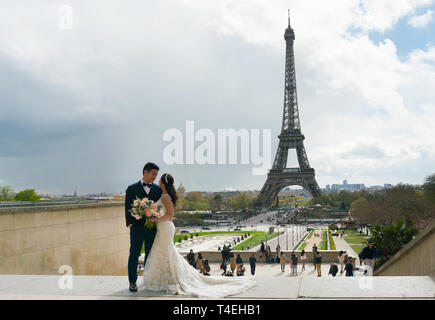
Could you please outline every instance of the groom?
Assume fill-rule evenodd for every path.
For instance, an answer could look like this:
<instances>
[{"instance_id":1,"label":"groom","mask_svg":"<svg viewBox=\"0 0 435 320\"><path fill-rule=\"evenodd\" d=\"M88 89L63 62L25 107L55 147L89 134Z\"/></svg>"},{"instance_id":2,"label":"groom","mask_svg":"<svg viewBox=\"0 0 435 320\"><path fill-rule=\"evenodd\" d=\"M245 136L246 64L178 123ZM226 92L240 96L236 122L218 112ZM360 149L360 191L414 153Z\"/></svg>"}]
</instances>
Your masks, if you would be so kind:
<instances>
[{"instance_id":1,"label":"groom","mask_svg":"<svg viewBox=\"0 0 435 320\"><path fill-rule=\"evenodd\" d=\"M134 292L138 290L136 285L138 260L144 241L145 243L145 253L144 266L153 243L157 231L156 226L150 229L144 226L145 221L143 218L136 220L129 211L132 207L132 203L137 197L141 199L145 197L156 202L158 201L162 194L162 190L158 185L153 183L157 176L159 168L156 164L148 162L144 167L142 180L129 186L126 191L125 202L125 209L126 225L130 230L130 251L128 263L129 290Z\"/></svg>"}]
</instances>

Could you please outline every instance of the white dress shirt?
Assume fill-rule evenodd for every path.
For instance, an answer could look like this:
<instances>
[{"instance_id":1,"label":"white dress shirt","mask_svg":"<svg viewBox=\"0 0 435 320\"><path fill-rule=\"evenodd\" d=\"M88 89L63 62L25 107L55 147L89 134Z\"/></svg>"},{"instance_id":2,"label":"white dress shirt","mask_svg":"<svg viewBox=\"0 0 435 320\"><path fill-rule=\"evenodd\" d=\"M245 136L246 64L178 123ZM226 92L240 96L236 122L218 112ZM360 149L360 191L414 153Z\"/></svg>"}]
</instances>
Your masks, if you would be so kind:
<instances>
[{"instance_id":1,"label":"white dress shirt","mask_svg":"<svg viewBox=\"0 0 435 320\"><path fill-rule=\"evenodd\" d=\"M151 189L147 186L143 186L143 184L142 185L147 195L149 194L150 190ZM144 179L141 179L141 183L146 183L148 183L142 180Z\"/></svg>"}]
</instances>

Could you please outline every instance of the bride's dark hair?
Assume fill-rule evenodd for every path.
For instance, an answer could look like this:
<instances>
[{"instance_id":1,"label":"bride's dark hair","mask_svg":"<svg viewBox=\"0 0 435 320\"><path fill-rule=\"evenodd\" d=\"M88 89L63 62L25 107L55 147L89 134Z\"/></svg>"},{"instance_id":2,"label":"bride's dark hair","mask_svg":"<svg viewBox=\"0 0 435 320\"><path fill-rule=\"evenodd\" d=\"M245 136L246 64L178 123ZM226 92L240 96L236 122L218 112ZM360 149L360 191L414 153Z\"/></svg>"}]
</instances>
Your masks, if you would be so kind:
<instances>
[{"instance_id":1,"label":"bride's dark hair","mask_svg":"<svg viewBox=\"0 0 435 320\"><path fill-rule=\"evenodd\" d=\"M174 206L175 206L178 198L176 192L174 185L174 178L168 173L166 173L162 175L161 180L163 184L164 184L168 194L170 196Z\"/></svg>"}]
</instances>

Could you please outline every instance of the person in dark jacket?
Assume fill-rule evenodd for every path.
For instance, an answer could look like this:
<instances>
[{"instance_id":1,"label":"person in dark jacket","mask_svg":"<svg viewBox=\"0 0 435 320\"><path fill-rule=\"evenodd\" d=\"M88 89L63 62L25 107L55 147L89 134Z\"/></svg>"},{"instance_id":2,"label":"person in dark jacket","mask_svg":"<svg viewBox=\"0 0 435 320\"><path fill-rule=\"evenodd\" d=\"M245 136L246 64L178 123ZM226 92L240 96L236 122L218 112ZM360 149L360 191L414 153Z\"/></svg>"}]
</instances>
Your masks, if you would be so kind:
<instances>
[{"instance_id":1,"label":"person in dark jacket","mask_svg":"<svg viewBox=\"0 0 435 320\"><path fill-rule=\"evenodd\" d=\"M345 268L345 276L353 276L353 265L351 260L349 256L349 258L347 260Z\"/></svg>"},{"instance_id":2,"label":"person in dark jacket","mask_svg":"<svg viewBox=\"0 0 435 320\"><path fill-rule=\"evenodd\" d=\"M291 255L291 274L297 276L297 269L298 259L294 251L293 251Z\"/></svg>"},{"instance_id":3,"label":"person in dark jacket","mask_svg":"<svg viewBox=\"0 0 435 320\"><path fill-rule=\"evenodd\" d=\"M243 261L240 255L241 254L238 254L236 260L236 264L241 265L239 264L243 264Z\"/></svg>"},{"instance_id":4,"label":"person in dark jacket","mask_svg":"<svg viewBox=\"0 0 435 320\"><path fill-rule=\"evenodd\" d=\"M332 274L333 277L335 277L338 272L338 266L334 263L336 262L332 261L330 266L329 273L327 274Z\"/></svg>"},{"instance_id":5,"label":"person in dark jacket","mask_svg":"<svg viewBox=\"0 0 435 320\"><path fill-rule=\"evenodd\" d=\"M254 252L251 257L249 259L251 271L251 273L254 277L255 273L256 263L256 259L254 255Z\"/></svg>"},{"instance_id":6,"label":"person in dark jacket","mask_svg":"<svg viewBox=\"0 0 435 320\"><path fill-rule=\"evenodd\" d=\"M221 265L223 270L222 276L226 275L227 268L228 262L225 260L224 259Z\"/></svg>"},{"instance_id":7,"label":"person in dark jacket","mask_svg":"<svg viewBox=\"0 0 435 320\"><path fill-rule=\"evenodd\" d=\"M225 262L229 263L230 257L230 250L229 246L224 246L224 247L221 253L223 261L227 261Z\"/></svg>"},{"instance_id":8,"label":"person in dark jacket","mask_svg":"<svg viewBox=\"0 0 435 320\"><path fill-rule=\"evenodd\" d=\"M261 241L261 243L260 252L263 253L265 252L265 245L263 241Z\"/></svg>"},{"instance_id":9,"label":"person in dark jacket","mask_svg":"<svg viewBox=\"0 0 435 320\"><path fill-rule=\"evenodd\" d=\"M222 261L222 263L225 259L226 251L226 245L224 245L221 251Z\"/></svg>"},{"instance_id":10,"label":"person in dark jacket","mask_svg":"<svg viewBox=\"0 0 435 320\"><path fill-rule=\"evenodd\" d=\"M188 262L190 265L196 267L194 266L195 260L195 255L192 249L189 250L191 251L187 254L187 258Z\"/></svg>"},{"instance_id":11,"label":"person in dark jacket","mask_svg":"<svg viewBox=\"0 0 435 320\"><path fill-rule=\"evenodd\" d=\"M314 268L314 272L315 271L317 267L316 268L315 258L318 252L318 249L315 243L312 248L312 256Z\"/></svg>"},{"instance_id":12,"label":"person in dark jacket","mask_svg":"<svg viewBox=\"0 0 435 320\"><path fill-rule=\"evenodd\" d=\"M372 275L376 261L378 257L378 251L376 247L374 246L373 241L369 241L368 244L362 251L359 255L360 261L364 261L364 264L369 267L370 267L369 271L369 275Z\"/></svg>"}]
</instances>

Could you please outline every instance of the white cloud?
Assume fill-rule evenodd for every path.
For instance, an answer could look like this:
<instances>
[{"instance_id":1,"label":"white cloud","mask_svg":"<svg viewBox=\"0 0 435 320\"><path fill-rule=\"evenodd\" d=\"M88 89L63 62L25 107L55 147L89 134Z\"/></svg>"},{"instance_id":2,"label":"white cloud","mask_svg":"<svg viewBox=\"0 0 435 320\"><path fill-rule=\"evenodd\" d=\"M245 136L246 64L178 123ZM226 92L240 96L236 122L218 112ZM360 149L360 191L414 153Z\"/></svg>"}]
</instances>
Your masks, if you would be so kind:
<instances>
[{"instance_id":1,"label":"white cloud","mask_svg":"<svg viewBox=\"0 0 435 320\"><path fill-rule=\"evenodd\" d=\"M407 24L412 26L416 28L422 28L426 26L433 20L434 12L433 10L427 10L427 12L425 14L421 15L417 15L413 16L408 20Z\"/></svg>"},{"instance_id":2,"label":"white cloud","mask_svg":"<svg viewBox=\"0 0 435 320\"><path fill-rule=\"evenodd\" d=\"M128 155L120 160L126 167L135 158L150 154L160 159L161 154L158 127L194 119L204 128L224 123L229 128L273 125L274 130L280 130L281 121L285 42L283 36L287 21L287 7L291 7L291 22L296 34L295 47L298 93L302 127L309 159L322 186L349 176L357 182L379 184L404 180L414 183L421 182L424 175L435 169L430 163L435 163L435 130L433 125L435 93L435 48L415 49L404 62L397 57L396 44L388 39L375 44L368 35L369 31L385 31L393 28L399 20L434 2L429 0L377 0L289 1L245 0L229 1L181 0L177 2L160 1L153 4L135 0L127 6L119 2L102 2L92 5L85 1L72 3L75 19L73 31L57 30L57 6L49 2L30 2L26 11L18 4L7 5L13 10L0 10L0 55L7 57L10 64L45 84L57 84L50 89L56 93L60 87L82 98L81 104L65 106L62 101L51 110L45 104L8 110L28 119L42 118L53 119L94 119L96 123L110 123L114 137L125 134L112 128L114 122L128 122L128 128L123 128L132 138L112 148L118 156ZM198 169L204 171L205 177L195 177L195 168L183 166L179 171L181 181L190 181L189 189L221 189L229 183L216 167ZM139 119L145 113L153 126L157 141L145 140L147 153L131 154L133 148L142 148L135 139L144 135ZM253 179L248 170L236 170L233 188L261 188L262 179ZM409 176L410 165L420 171ZM82 175L71 170L71 180ZM88 180L103 181L99 175L92 176ZM94 172L101 166L95 159ZM263 106L257 101L262 97ZM213 187L203 184L215 183ZM84 155L77 158L89 159Z\"/></svg>"}]
</instances>

